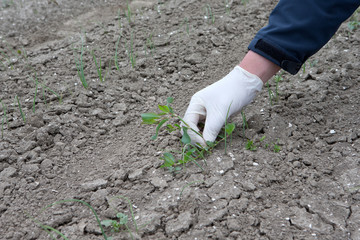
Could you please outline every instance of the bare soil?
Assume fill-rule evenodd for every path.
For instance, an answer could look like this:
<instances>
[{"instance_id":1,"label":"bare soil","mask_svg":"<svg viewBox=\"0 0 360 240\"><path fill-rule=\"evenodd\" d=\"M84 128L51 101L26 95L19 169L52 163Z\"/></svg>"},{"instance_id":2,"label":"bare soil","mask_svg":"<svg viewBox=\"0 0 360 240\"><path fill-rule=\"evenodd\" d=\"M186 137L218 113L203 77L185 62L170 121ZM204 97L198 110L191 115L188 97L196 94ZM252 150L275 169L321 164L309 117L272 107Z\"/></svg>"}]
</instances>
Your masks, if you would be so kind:
<instances>
[{"instance_id":1,"label":"bare soil","mask_svg":"<svg viewBox=\"0 0 360 240\"><path fill-rule=\"evenodd\" d=\"M118 234L105 227L106 234L114 239L350 239L360 239L360 60L360 30L350 31L346 22L325 47L310 59L300 73L294 76L284 73L278 89L278 98L271 106L267 86L245 110L250 128L243 132L241 115L233 118L238 127L226 154L223 145L219 145L202 163L204 171L192 163L175 176L161 167L161 150L178 148L179 136L162 133L157 141L151 141L155 128L141 124L140 113L156 111L158 104L164 104L169 96L174 97L174 109L182 116L192 95L197 91L226 75L246 53L248 44L256 32L265 25L275 2L268 0L250 1L245 5L238 1L229 1L230 11L226 11L225 1L204 0L134 1L130 3L132 10L131 22L126 18L126 1L101 1L39 0L15 1L5 0L0 2L0 98L2 102L0 119L4 122L0 147L0 239L51 239L50 235L39 227L33 218L60 231L70 239L103 239L100 229L93 214L87 206L73 202L63 203L44 210L46 206L63 199L80 199L93 206L100 219L116 219L117 212L128 215L130 232L124 230ZM84 73L89 86L85 90L79 79L75 59L79 59L82 41L84 44ZM100 82L91 53L92 49L106 74L106 80ZM134 69L128 58L132 38L136 61ZM257 151L245 150L247 139L253 140ZM118 69L113 61L119 36L118 53ZM215 18L206 17L206 6L210 7ZM276 143L281 147L280 153L272 151ZM134 215L132 220L130 205L123 197L130 199ZM275 84L272 79L269 86L275 93ZM20 114L19 102L24 116Z\"/></svg>"}]
</instances>

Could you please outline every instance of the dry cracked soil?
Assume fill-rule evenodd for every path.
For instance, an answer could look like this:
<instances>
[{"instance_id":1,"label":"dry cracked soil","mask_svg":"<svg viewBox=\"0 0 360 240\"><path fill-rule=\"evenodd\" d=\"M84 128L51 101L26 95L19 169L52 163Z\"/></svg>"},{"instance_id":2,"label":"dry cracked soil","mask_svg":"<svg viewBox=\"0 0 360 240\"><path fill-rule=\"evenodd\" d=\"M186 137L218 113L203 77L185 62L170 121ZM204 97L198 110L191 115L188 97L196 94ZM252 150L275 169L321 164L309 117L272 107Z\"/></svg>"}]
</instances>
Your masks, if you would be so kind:
<instances>
[{"instance_id":1,"label":"dry cracked soil","mask_svg":"<svg viewBox=\"0 0 360 240\"><path fill-rule=\"evenodd\" d=\"M104 226L105 235L114 239L332 239L360 239L360 48L360 29L350 29L347 20L325 47L308 60L300 72L294 76L282 72L276 96L276 84L273 79L244 111L249 127L243 131L241 115L231 119L238 125L226 152L222 143L201 163L203 170L191 163L176 175L162 168L161 152L165 149L178 149L180 136L161 131L158 140L150 140L155 131L154 127L141 124L140 113L156 111L158 104L164 104L169 96L174 97L173 109L182 116L192 95L197 91L226 75L246 53L248 44L256 32L267 23L268 16L277 2L268 0L230 1L200 0L130 1L130 20L126 1L60 0L1 0L0 5L0 97L1 101L0 182L0 239L51 239L50 228L56 229L69 239L104 239L96 218L88 206L78 202L61 202L51 207L46 207L64 199L77 199L92 205L100 220L115 219L118 212L128 217L128 224L120 226L119 232ZM77 65L81 65L81 45L84 75L89 87L84 88L79 77ZM100 81L92 52L101 66L104 81ZM257 149L253 151L245 149L248 140L252 140ZM132 53L136 58L134 68L130 60ZM62 238L53 231L52 236L56 239ZM269 88L273 94L271 103ZM273 151L277 145L281 151Z\"/></svg>"}]
</instances>

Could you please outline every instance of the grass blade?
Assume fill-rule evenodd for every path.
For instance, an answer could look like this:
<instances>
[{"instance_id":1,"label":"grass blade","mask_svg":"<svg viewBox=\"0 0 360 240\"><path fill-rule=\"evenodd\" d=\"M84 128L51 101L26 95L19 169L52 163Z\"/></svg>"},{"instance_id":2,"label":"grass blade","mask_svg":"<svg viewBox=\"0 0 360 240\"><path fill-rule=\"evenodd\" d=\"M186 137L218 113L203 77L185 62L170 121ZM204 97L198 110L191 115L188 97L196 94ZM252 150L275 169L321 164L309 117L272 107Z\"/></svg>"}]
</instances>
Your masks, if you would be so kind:
<instances>
[{"instance_id":1,"label":"grass blade","mask_svg":"<svg viewBox=\"0 0 360 240\"><path fill-rule=\"evenodd\" d=\"M25 124L26 124L26 119L24 114L22 110L22 108L18 97L16 94L16 98L18 105L20 113Z\"/></svg>"}]
</instances>

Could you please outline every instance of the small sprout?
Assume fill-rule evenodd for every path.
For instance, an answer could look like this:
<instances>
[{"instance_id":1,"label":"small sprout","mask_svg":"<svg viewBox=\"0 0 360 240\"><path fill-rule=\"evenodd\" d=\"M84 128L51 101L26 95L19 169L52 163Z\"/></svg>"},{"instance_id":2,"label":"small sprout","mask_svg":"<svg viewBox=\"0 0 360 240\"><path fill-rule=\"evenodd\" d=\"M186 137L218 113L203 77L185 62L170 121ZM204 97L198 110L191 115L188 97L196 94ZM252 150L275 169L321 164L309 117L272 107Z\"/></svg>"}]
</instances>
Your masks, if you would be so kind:
<instances>
[{"instance_id":1,"label":"small sprout","mask_svg":"<svg viewBox=\"0 0 360 240\"><path fill-rule=\"evenodd\" d=\"M84 88L87 88L88 86L88 84L85 78L84 71L84 64L83 60L84 48L84 42L82 37L81 50L81 52L79 60L75 55L75 60L76 66L78 73L78 75L82 84Z\"/></svg>"},{"instance_id":2,"label":"small sprout","mask_svg":"<svg viewBox=\"0 0 360 240\"><path fill-rule=\"evenodd\" d=\"M280 152L281 148L280 146L275 143L274 144L273 151L276 153Z\"/></svg>"},{"instance_id":3,"label":"small sprout","mask_svg":"<svg viewBox=\"0 0 360 240\"><path fill-rule=\"evenodd\" d=\"M191 139L189 134L189 130L202 138L204 137L197 131L190 127L180 116L175 113L173 109L170 105L175 100L172 98L167 98L167 105L158 105L158 109L160 110L160 113L145 113L141 114L143 124L157 124L155 135L151 137L154 141L157 137L161 129L165 129L169 133L176 131L182 132L182 137L180 140L181 146L181 151L171 151L173 152L178 154L178 155L168 152L164 152L160 159L164 161L160 168L167 168L171 172L175 174L183 168L179 165L184 165L190 162L192 162L198 166L202 170L203 170L202 166L198 162L199 159L204 161L206 165L205 154L210 152L216 145L222 141L226 141L224 136L220 140L213 143L209 142L206 142L207 146L201 146L199 143L195 144L191 143ZM224 130L225 134L230 135L234 131L235 127L234 123L230 123L225 126ZM181 121L181 125L177 122Z\"/></svg>"},{"instance_id":4,"label":"small sprout","mask_svg":"<svg viewBox=\"0 0 360 240\"><path fill-rule=\"evenodd\" d=\"M211 20L211 23L214 24L215 22L215 16L214 16L211 8L209 4L207 4L205 8L205 19Z\"/></svg>"},{"instance_id":5,"label":"small sprout","mask_svg":"<svg viewBox=\"0 0 360 240\"><path fill-rule=\"evenodd\" d=\"M91 53L93 57L94 63L95 61L95 65L98 75L99 79L101 82L105 81L105 80L106 72L104 77L103 75L102 72L101 62L101 58L99 58L99 62L97 61L94 51L94 49Z\"/></svg>"},{"instance_id":6,"label":"small sprout","mask_svg":"<svg viewBox=\"0 0 360 240\"><path fill-rule=\"evenodd\" d=\"M266 136L264 134L264 136L260 138L260 142L263 142L265 140Z\"/></svg>"},{"instance_id":7,"label":"small sprout","mask_svg":"<svg viewBox=\"0 0 360 240\"><path fill-rule=\"evenodd\" d=\"M121 34L120 34L116 43L115 47L115 51L114 60L115 66L118 71L120 71L120 68L118 62L118 49L121 37Z\"/></svg>"},{"instance_id":8,"label":"small sprout","mask_svg":"<svg viewBox=\"0 0 360 240\"><path fill-rule=\"evenodd\" d=\"M246 150L255 151L256 151L257 147L256 146L252 140L248 140L245 147Z\"/></svg>"},{"instance_id":9,"label":"small sprout","mask_svg":"<svg viewBox=\"0 0 360 240\"><path fill-rule=\"evenodd\" d=\"M274 94L270 87L269 82L267 82L266 85L268 89L268 91L270 103L271 107L273 104L273 102Z\"/></svg>"},{"instance_id":10,"label":"small sprout","mask_svg":"<svg viewBox=\"0 0 360 240\"><path fill-rule=\"evenodd\" d=\"M118 221L114 220L105 220L101 221L101 224L106 227L112 227L112 231L114 232L118 232L122 230L122 229L126 229L126 226L128 222L128 216L122 213L117 213L117 215L116 215L119 220Z\"/></svg>"}]
</instances>

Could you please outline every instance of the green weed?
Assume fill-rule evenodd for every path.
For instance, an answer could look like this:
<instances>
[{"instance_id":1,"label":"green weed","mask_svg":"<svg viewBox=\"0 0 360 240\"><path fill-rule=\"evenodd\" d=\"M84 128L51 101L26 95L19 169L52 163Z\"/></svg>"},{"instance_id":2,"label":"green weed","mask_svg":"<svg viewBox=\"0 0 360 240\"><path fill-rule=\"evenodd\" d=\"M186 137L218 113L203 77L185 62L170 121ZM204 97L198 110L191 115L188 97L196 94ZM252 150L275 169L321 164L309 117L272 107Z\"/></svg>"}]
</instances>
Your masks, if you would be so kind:
<instances>
[{"instance_id":1,"label":"green weed","mask_svg":"<svg viewBox=\"0 0 360 240\"><path fill-rule=\"evenodd\" d=\"M224 137L219 135L220 140L213 142L206 142L206 146L202 146L199 144L192 144L191 139L189 135L189 130L202 138L204 137L197 131L191 128L179 115L175 113L170 105L173 101L173 98L167 98L167 105L159 105L158 107L161 113L147 113L141 114L143 124L153 124L157 125L155 132L155 134L151 139L155 140L158 136L160 129L164 126L166 126L165 130L169 133L176 131L182 132L182 137L180 141L182 146L180 151L171 151L180 155L177 159L171 152L164 152L162 157L160 159L165 162L160 166L163 168L168 168L169 172L175 173L181 170L181 166L185 167L187 163L192 162L198 166L202 171L203 169L197 160L204 160L206 165L205 154L210 153L213 148L222 141L225 141L225 136L230 136L235 127L233 124L226 124L226 129L224 129ZM182 126L178 123L176 122L180 122Z\"/></svg>"},{"instance_id":2,"label":"green weed","mask_svg":"<svg viewBox=\"0 0 360 240\"><path fill-rule=\"evenodd\" d=\"M120 41L122 35L120 34L116 43L115 48L115 52L114 59L115 67L116 67L119 72L120 70L118 62L118 49Z\"/></svg>"},{"instance_id":3,"label":"green weed","mask_svg":"<svg viewBox=\"0 0 360 240\"><path fill-rule=\"evenodd\" d=\"M132 240L134 238L133 234L129 226L129 221L128 216L124 214L117 211L111 204L111 202L115 199L122 199L126 201L128 203L131 215L131 218L133 222L135 229L136 233L140 234L139 233L139 228L136 221L133 209L133 205L130 199L124 196L116 196L109 200L109 204L112 209L116 212L116 216L117 220L108 219L106 220L101 221L101 224L106 227L111 227L113 233L114 232L119 232L123 230L126 230L129 234Z\"/></svg>"},{"instance_id":4,"label":"green weed","mask_svg":"<svg viewBox=\"0 0 360 240\"><path fill-rule=\"evenodd\" d=\"M257 147L256 146L252 140L247 140L247 142L245 146L245 149L248 150L252 151L256 151Z\"/></svg>"},{"instance_id":5,"label":"green weed","mask_svg":"<svg viewBox=\"0 0 360 240\"><path fill-rule=\"evenodd\" d=\"M358 8L350 18L347 26L350 31L354 31L358 29L360 27L360 23L359 18L360 20L359 11L360 7L359 10Z\"/></svg>"},{"instance_id":6,"label":"green weed","mask_svg":"<svg viewBox=\"0 0 360 240\"><path fill-rule=\"evenodd\" d=\"M103 77L101 61L101 57L99 57L99 63L97 60L93 49L91 53L92 54L94 62L95 62L96 69L98 74L99 79L101 82L105 81L106 72L104 76Z\"/></svg>"},{"instance_id":7,"label":"green weed","mask_svg":"<svg viewBox=\"0 0 360 240\"><path fill-rule=\"evenodd\" d=\"M81 51L79 59L75 56L75 62L79 78L84 88L87 88L88 86L88 84L85 78L84 71L84 64L83 60L84 48L84 41L82 37L81 44Z\"/></svg>"},{"instance_id":8,"label":"green weed","mask_svg":"<svg viewBox=\"0 0 360 240\"><path fill-rule=\"evenodd\" d=\"M126 10L127 12L125 14L128 20L129 24L133 21L131 19L132 15L130 5L129 6L128 0L127 1L127 6Z\"/></svg>"},{"instance_id":9,"label":"green weed","mask_svg":"<svg viewBox=\"0 0 360 240\"><path fill-rule=\"evenodd\" d=\"M21 106L18 96L17 94L15 98L16 99L20 113L23 120L26 125L26 118Z\"/></svg>"},{"instance_id":10,"label":"green weed","mask_svg":"<svg viewBox=\"0 0 360 240\"><path fill-rule=\"evenodd\" d=\"M151 55L153 55L154 49L155 49L154 44L152 39L153 35L152 32L150 35L149 33L149 37L146 39L145 50L146 55L147 54L147 50L149 47Z\"/></svg>"},{"instance_id":11,"label":"green weed","mask_svg":"<svg viewBox=\"0 0 360 240\"><path fill-rule=\"evenodd\" d=\"M248 3L249 3L250 0L241 0L241 4L246 5Z\"/></svg>"},{"instance_id":12,"label":"green weed","mask_svg":"<svg viewBox=\"0 0 360 240\"><path fill-rule=\"evenodd\" d=\"M227 136L230 135L232 137L232 134L235 129L235 124L233 123L227 123L229 117L229 113L230 109L232 103L231 103L228 109L227 114L225 119L224 136L225 152L226 155L227 151ZM232 140L232 139L231 137L231 142Z\"/></svg>"},{"instance_id":13,"label":"green weed","mask_svg":"<svg viewBox=\"0 0 360 240\"><path fill-rule=\"evenodd\" d=\"M205 19L206 19L210 20L213 25L215 22L215 17L213 13L210 5L208 3L205 8Z\"/></svg>"},{"instance_id":14,"label":"green weed","mask_svg":"<svg viewBox=\"0 0 360 240\"><path fill-rule=\"evenodd\" d=\"M225 0L225 10L226 14L230 15L230 6L231 8L229 1L230 0Z\"/></svg>"},{"instance_id":15,"label":"green weed","mask_svg":"<svg viewBox=\"0 0 360 240\"><path fill-rule=\"evenodd\" d=\"M269 82L268 83L267 81L266 86L268 90L269 99L271 107L273 105L273 101L274 95L273 91L271 90Z\"/></svg>"}]
</instances>

